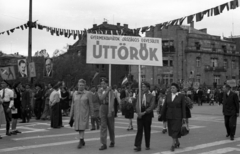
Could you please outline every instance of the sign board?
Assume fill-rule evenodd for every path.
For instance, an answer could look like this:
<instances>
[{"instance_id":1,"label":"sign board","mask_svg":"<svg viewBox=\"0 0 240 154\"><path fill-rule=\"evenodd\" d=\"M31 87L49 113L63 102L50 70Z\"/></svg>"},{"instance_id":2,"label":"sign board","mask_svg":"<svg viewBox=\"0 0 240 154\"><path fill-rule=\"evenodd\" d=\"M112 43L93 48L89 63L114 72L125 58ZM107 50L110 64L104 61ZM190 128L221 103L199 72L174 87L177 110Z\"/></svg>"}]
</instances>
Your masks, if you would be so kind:
<instances>
[{"instance_id":1,"label":"sign board","mask_svg":"<svg viewBox=\"0 0 240 154\"><path fill-rule=\"evenodd\" d=\"M1 67L0 70L1 76L3 80L15 80L16 79L15 70L14 72L14 67L12 66L8 67Z\"/></svg>"},{"instance_id":2,"label":"sign board","mask_svg":"<svg viewBox=\"0 0 240 154\"><path fill-rule=\"evenodd\" d=\"M35 63L34 62L30 62L29 65L29 73L30 77L36 77Z\"/></svg>"},{"instance_id":3,"label":"sign board","mask_svg":"<svg viewBox=\"0 0 240 154\"><path fill-rule=\"evenodd\" d=\"M159 38L147 38L127 36L112 35L92 34L87 34L87 63L100 64L113 64L136 65L141 65L158 66L162 66L162 40Z\"/></svg>"},{"instance_id":4,"label":"sign board","mask_svg":"<svg viewBox=\"0 0 240 154\"><path fill-rule=\"evenodd\" d=\"M200 83L198 82L194 82L193 85L194 90L195 89L199 89Z\"/></svg>"},{"instance_id":5,"label":"sign board","mask_svg":"<svg viewBox=\"0 0 240 154\"><path fill-rule=\"evenodd\" d=\"M230 79L232 80L227 80L227 84L232 87L236 87L237 85L237 83L235 79Z\"/></svg>"}]
</instances>

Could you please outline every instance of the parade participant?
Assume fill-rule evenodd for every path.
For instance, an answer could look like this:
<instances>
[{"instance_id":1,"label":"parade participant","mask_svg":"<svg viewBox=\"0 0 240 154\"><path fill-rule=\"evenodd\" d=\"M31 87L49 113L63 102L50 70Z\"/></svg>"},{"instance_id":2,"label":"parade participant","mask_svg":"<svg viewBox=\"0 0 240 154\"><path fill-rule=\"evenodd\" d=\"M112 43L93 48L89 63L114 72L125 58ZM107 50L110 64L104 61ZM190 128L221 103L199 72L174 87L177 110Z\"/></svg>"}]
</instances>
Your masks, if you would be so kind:
<instances>
[{"instance_id":1,"label":"parade participant","mask_svg":"<svg viewBox=\"0 0 240 154\"><path fill-rule=\"evenodd\" d=\"M120 98L118 98L118 94L117 85L114 85L113 88L114 95L117 96L114 100L114 105L115 117L117 117L118 109L118 107L120 103Z\"/></svg>"},{"instance_id":2,"label":"parade participant","mask_svg":"<svg viewBox=\"0 0 240 154\"><path fill-rule=\"evenodd\" d=\"M69 103L69 99L70 95L69 97L69 92L68 92L66 87L62 87L61 93L61 97L60 102L61 110L63 111L63 115L66 116L68 115Z\"/></svg>"},{"instance_id":3,"label":"parade participant","mask_svg":"<svg viewBox=\"0 0 240 154\"><path fill-rule=\"evenodd\" d=\"M13 88L14 96L14 109L15 107L14 111L12 108L12 129L11 134L13 134L22 133L16 129L17 125L17 121L20 117L21 119L21 94L22 84L19 82L15 84Z\"/></svg>"},{"instance_id":4,"label":"parade participant","mask_svg":"<svg viewBox=\"0 0 240 154\"><path fill-rule=\"evenodd\" d=\"M227 84L223 86L224 95L223 98L223 112L225 124L226 129L227 133L226 137L230 137L231 140L234 140L234 138L236 130L237 122L237 118L239 115L239 102L237 94L231 91L231 87Z\"/></svg>"},{"instance_id":5,"label":"parade participant","mask_svg":"<svg viewBox=\"0 0 240 154\"><path fill-rule=\"evenodd\" d=\"M2 107L3 101L3 100L1 96L0 97L0 127L1 129L1 125L6 123L5 115L3 105ZM0 134L0 139L2 139L2 137Z\"/></svg>"},{"instance_id":6,"label":"parade participant","mask_svg":"<svg viewBox=\"0 0 240 154\"><path fill-rule=\"evenodd\" d=\"M99 124L100 126L99 121L99 116L100 100L98 94L96 91L96 87L93 86L91 89L92 97L93 106L94 110L94 117L91 117L91 122L92 126L91 130L95 130L97 129L98 131L99 127Z\"/></svg>"},{"instance_id":7,"label":"parade participant","mask_svg":"<svg viewBox=\"0 0 240 154\"><path fill-rule=\"evenodd\" d=\"M171 86L171 93L167 94L163 107L162 112L163 118L164 118L167 120L169 137L170 135L172 138L172 145L170 150L173 151L178 147L180 146L179 138L181 137L181 128L184 120L185 123L186 121L186 109L185 96L182 94L178 93L179 91L179 87L176 83L172 83Z\"/></svg>"},{"instance_id":8,"label":"parade participant","mask_svg":"<svg viewBox=\"0 0 240 154\"><path fill-rule=\"evenodd\" d=\"M25 85L22 85L22 99L21 103L22 109L22 122L19 123L24 123L29 122L30 118L30 107L31 109L30 105L31 107L30 103L31 99L30 93L28 89L27 90Z\"/></svg>"},{"instance_id":9,"label":"parade participant","mask_svg":"<svg viewBox=\"0 0 240 154\"><path fill-rule=\"evenodd\" d=\"M34 111L36 118L36 120L39 120L41 116L42 112L42 107L43 95L42 86L40 84L36 84L35 86L36 90L36 92L34 96L35 103L34 106Z\"/></svg>"},{"instance_id":10,"label":"parade participant","mask_svg":"<svg viewBox=\"0 0 240 154\"><path fill-rule=\"evenodd\" d=\"M10 128L11 116L11 109L14 109L14 92L10 89L8 87L8 83L6 81L2 81L1 84L2 90L0 92L0 97L1 97L3 101L2 102L4 103L2 103L4 110L6 122L6 135L9 136L12 134L9 132Z\"/></svg>"},{"instance_id":11,"label":"parade participant","mask_svg":"<svg viewBox=\"0 0 240 154\"><path fill-rule=\"evenodd\" d=\"M43 113L41 117L42 120L51 119L50 116L50 110L49 99L50 95L52 92L53 91L52 84L48 84L48 88L46 92L45 93L45 105Z\"/></svg>"},{"instance_id":12,"label":"parade participant","mask_svg":"<svg viewBox=\"0 0 240 154\"><path fill-rule=\"evenodd\" d=\"M120 96L121 102L120 106L122 113L123 116L125 113L125 102L126 94L126 90L124 86L122 86L122 88L120 92Z\"/></svg>"},{"instance_id":13,"label":"parade participant","mask_svg":"<svg viewBox=\"0 0 240 154\"><path fill-rule=\"evenodd\" d=\"M167 131L167 124L166 119L163 119L161 114L162 110L165 100L165 95L164 94L160 94L159 96L158 103L157 112L159 115L158 120L163 122L163 128L162 132L164 135Z\"/></svg>"},{"instance_id":14,"label":"parade participant","mask_svg":"<svg viewBox=\"0 0 240 154\"><path fill-rule=\"evenodd\" d=\"M72 100L73 101L72 104L70 114L70 118L74 120L74 129L79 132L79 138L80 138L78 146L79 149L85 146L84 136L85 132L85 130L89 128L89 118L90 114L94 119L94 112L93 105L92 96L91 92L85 90L86 82L84 79L80 79L78 82L78 91L74 92Z\"/></svg>"},{"instance_id":15,"label":"parade participant","mask_svg":"<svg viewBox=\"0 0 240 154\"><path fill-rule=\"evenodd\" d=\"M128 130L133 130L133 127L132 120L134 117L134 106L133 102L136 100L133 98L133 94L132 91L129 91L125 100L126 100L126 105L125 118L128 119L129 119L129 125L127 130L130 131Z\"/></svg>"},{"instance_id":16,"label":"parade participant","mask_svg":"<svg viewBox=\"0 0 240 154\"><path fill-rule=\"evenodd\" d=\"M100 110L101 127L100 130L100 140L102 144L102 145L99 150L103 150L107 149L107 130L108 128L111 143L109 147L114 147L115 145L115 130L114 109L114 100L115 96L110 86L108 88L108 82L106 78L102 78L101 81L101 85L102 89L99 89L99 92L98 92L101 103ZM109 100L109 94L110 96L110 103Z\"/></svg>"},{"instance_id":17,"label":"parade participant","mask_svg":"<svg viewBox=\"0 0 240 154\"><path fill-rule=\"evenodd\" d=\"M62 121L61 115L60 104L60 100L59 91L58 93L59 88L61 85L62 84L58 83L54 85L53 90L50 95L49 98L49 103L51 110L51 117L50 115L51 119L51 127L54 128L60 128L62 125L61 121Z\"/></svg>"},{"instance_id":18,"label":"parade participant","mask_svg":"<svg viewBox=\"0 0 240 154\"><path fill-rule=\"evenodd\" d=\"M141 147L143 132L144 131L145 138L145 142L146 150L150 150L150 146L151 130L152 119L154 115L153 112L153 111L155 104L155 98L151 93L149 90L150 88L150 84L147 82L142 82L142 87L141 102L139 102L139 96L137 99L136 108L136 112L138 116L137 119L137 132L134 146L137 147L133 149L136 151L141 151Z\"/></svg>"}]
</instances>

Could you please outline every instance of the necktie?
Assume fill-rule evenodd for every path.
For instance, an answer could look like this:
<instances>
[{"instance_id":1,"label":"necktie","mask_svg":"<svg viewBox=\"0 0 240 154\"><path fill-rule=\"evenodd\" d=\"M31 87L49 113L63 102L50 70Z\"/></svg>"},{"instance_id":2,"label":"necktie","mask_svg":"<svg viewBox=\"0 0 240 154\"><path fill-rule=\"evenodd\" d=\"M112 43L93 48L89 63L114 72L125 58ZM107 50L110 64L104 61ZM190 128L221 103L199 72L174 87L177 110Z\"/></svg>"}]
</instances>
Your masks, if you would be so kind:
<instances>
[{"instance_id":1,"label":"necktie","mask_svg":"<svg viewBox=\"0 0 240 154\"><path fill-rule=\"evenodd\" d=\"M144 94L143 96L142 105L145 106L146 106L146 95Z\"/></svg>"},{"instance_id":2,"label":"necktie","mask_svg":"<svg viewBox=\"0 0 240 154\"><path fill-rule=\"evenodd\" d=\"M4 99L5 95L5 89L3 89L2 99Z\"/></svg>"}]
</instances>

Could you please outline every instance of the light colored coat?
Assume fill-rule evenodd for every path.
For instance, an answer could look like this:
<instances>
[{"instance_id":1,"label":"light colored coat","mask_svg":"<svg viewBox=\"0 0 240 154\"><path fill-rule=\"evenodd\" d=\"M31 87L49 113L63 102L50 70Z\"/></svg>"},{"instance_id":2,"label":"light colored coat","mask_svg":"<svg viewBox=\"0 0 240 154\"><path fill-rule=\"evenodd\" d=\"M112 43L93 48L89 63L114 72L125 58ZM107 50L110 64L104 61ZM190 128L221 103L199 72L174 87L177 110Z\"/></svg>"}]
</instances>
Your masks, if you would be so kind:
<instances>
[{"instance_id":1,"label":"light colored coat","mask_svg":"<svg viewBox=\"0 0 240 154\"><path fill-rule=\"evenodd\" d=\"M94 116L94 112L93 105L92 96L91 92L87 91L83 91L83 93L81 94L77 91L73 93L72 104L71 108L70 117L73 117L74 121L74 126L75 130L84 130L89 128L89 115Z\"/></svg>"}]
</instances>

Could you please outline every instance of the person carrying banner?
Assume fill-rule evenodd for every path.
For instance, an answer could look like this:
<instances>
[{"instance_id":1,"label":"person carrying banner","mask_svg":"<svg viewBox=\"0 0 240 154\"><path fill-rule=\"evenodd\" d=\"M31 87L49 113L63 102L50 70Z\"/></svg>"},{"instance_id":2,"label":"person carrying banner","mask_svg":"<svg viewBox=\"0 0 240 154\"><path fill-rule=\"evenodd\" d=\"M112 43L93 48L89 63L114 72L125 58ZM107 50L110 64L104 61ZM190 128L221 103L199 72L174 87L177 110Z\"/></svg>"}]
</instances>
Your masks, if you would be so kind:
<instances>
[{"instance_id":1,"label":"person carrying banner","mask_svg":"<svg viewBox=\"0 0 240 154\"><path fill-rule=\"evenodd\" d=\"M0 97L1 97L3 101L2 102L4 103L2 103L4 110L6 122L6 135L9 136L12 134L9 132L10 128L10 123L12 118L11 115L11 109L15 108L14 107L14 92L8 88L8 83L6 81L2 81L1 84L2 90L0 92Z\"/></svg>"},{"instance_id":2,"label":"person carrying banner","mask_svg":"<svg viewBox=\"0 0 240 154\"><path fill-rule=\"evenodd\" d=\"M155 104L155 98L151 93L149 90L150 90L150 84L147 82L142 82L142 89L143 93L141 95L141 102L139 102L139 98L137 98L136 108L136 112L138 116L137 119L137 133L135 138L135 142L134 146L137 147L133 149L136 151L141 151L141 147L143 132L144 131L145 138L145 142L146 150L149 150L150 148L151 127L152 121L153 115L154 117L153 111Z\"/></svg>"},{"instance_id":3,"label":"person carrying banner","mask_svg":"<svg viewBox=\"0 0 240 154\"><path fill-rule=\"evenodd\" d=\"M115 135L114 128L115 130L114 109L114 100L115 96L111 87L108 87L108 82L106 78L102 78L101 80L101 84L102 88L98 92L101 103L100 110L101 127L100 130L100 140L102 144L102 145L99 150L103 150L107 149L107 129L108 129L110 137L110 140L111 142L109 147L114 147L115 145ZM110 103L109 100L109 95L110 97Z\"/></svg>"}]
</instances>

